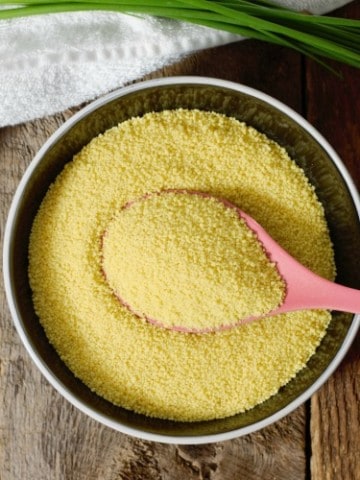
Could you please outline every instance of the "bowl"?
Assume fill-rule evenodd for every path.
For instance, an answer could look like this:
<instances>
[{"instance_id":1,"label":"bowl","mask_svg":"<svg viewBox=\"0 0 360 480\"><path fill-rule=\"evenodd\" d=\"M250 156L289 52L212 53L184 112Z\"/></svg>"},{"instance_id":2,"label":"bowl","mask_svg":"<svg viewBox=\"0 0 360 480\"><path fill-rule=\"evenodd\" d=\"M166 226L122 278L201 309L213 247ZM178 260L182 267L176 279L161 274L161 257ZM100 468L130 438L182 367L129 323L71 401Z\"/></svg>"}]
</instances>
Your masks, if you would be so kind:
<instances>
[{"instance_id":1,"label":"bowl","mask_svg":"<svg viewBox=\"0 0 360 480\"><path fill-rule=\"evenodd\" d=\"M341 362L357 332L360 316L334 311L327 332L320 345L306 366L274 396L250 410L224 419L199 422L176 422L147 417L113 405L95 394L72 374L49 343L34 311L27 272L29 235L34 217L45 194L57 175L79 150L97 135L131 117L143 115L147 112L178 108L194 108L224 113L247 123L282 145L305 172L323 205L335 251L335 259L338 271L337 282L360 289L360 203L357 191L344 165L326 140L304 119L282 103L254 89L231 82L201 77L174 77L146 81L120 89L88 105L61 126L44 145L30 164L19 185L10 209L4 237L3 267L6 295L14 323L22 341L36 365L51 384L71 403L89 416L114 429L143 439L171 443L194 444L220 441L244 435L269 425L291 412L308 399L327 379Z\"/></svg>"}]
</instances>

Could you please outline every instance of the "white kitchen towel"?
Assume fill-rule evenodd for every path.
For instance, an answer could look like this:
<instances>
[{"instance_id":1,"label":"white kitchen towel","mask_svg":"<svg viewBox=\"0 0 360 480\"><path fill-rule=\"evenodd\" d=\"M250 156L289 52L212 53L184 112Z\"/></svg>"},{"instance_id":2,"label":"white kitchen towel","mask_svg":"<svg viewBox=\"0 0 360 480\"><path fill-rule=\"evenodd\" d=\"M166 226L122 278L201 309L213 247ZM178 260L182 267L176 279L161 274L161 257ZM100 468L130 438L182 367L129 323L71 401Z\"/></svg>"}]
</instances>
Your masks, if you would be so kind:
<instances>
[{"instance_id":1,"label":"white kitchen towel","mask_svg":"<svg viewBox=\"0 0 360 480\"><path fill-rule=\"evenodd\" d=\"M0 126L12 125L58 112L99 96L179 59L190 52L231 42L242 38L232 34L180 22L154 18L147 16L138 16L104 12L78 12L23 18L0 21ZM317 14L322 14L349 3L349 0L277 0L277 3L298 10L307 10Z\"/></svg>"}]
</instances>

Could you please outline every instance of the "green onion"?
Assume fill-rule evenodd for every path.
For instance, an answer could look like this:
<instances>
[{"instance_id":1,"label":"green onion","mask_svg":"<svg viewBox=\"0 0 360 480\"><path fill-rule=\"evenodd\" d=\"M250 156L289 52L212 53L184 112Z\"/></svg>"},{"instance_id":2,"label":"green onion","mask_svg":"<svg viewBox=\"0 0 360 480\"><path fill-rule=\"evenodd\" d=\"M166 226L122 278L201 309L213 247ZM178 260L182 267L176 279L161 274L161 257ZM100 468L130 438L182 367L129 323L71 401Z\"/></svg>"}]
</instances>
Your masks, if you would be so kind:
<instances>
[{"instance_id":1,"label":"green onion","mask_svg":"<svg viewBox=\"0 0 360 480\"><path fill-rule=\"evenodd\" d=\"M322 58L332 59L356 67L360 68L360 20L334 17L309 15L293 11L265 0L139 0L0 0L0 4L6 5L0 12L0 20L35 15L41 15L53 13L96 10L118 12L118 13L147 15L192 23L280 45L291 48L323 64Z\"/></svg>"}]
</instances>

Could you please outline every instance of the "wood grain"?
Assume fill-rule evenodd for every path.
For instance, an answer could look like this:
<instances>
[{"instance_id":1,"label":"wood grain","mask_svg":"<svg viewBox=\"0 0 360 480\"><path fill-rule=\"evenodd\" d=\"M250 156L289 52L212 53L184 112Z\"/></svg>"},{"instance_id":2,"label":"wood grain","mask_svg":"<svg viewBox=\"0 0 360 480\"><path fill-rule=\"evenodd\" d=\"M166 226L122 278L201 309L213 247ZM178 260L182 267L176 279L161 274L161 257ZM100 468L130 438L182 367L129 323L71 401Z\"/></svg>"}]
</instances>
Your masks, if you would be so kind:
<instances>
[{"instance_id":1,"label":"wood grain","mask_svg":"<svg viewBox=\"0 0 360 480\"><path fill-rule=\"evenodd\" d=\"M359 434L359 426L353 427L359 420L359 386L355 379L360 371L359 359L355 349L328 383L312 400L310 429L309 407L302 406L285 418L259 432L235 440L208 445L192 446L167 445L143 441L121 434L99 424L78 411L62 398L42 377L25 351L12 325L2 287L0 293L1 318L0 323L0 480L91 480L95 479L108 480L190 480L194 479L221 480L304 480L310 477L309 463L310 441L312 448L312 479L355 480L359 465L354 457L356 438ZM302 58L288 50L253 41L241 42L191 55L176 64L154 73L150 77L168 75L205 75L228 79L258 88L279 99L301 113L307 113L323 133L329 133L338 148L342 149L351 169L360 179L356 155L351 159L360 122L354 117L359 105L354 106L346 88L356 88L351 79L353 74L351 70L344 81L343 92L339 105L346 104L347 112L341 121L354 126L351 146L337 134L332 135L339 125L331 122L325 108L327 88L331 92L340 90L340 79L330 77L313 65L308 66L308 75L304 75ZM9 205L18 182L34 154L54 130L73 114L76 108L51 117L0 130L0 191L1 239ZM317 96L321 107L317 110Z\"/></svg>"},{"instance_id":2,"label":"wood grain","mask_svg":"<svg viewBox=\"0 0 360 480\"><path fill-rule=\"evenodd\" d=\"M313 480L356 480L360 478L360 333L349 353L336 372L311 400L311 432L312 446L311 471ZM359 89L360 85L360 71L352 68L332 64L341 72L342 78L338 78L311 62L307 62L307 115L309 120L329 141L338 153L350 172L358 188L360 187L360 123L359 119L360 105ZM360 18L360 2L355 2L346 7L346 14L352 18Z\"/></svg>"}]
</instances>

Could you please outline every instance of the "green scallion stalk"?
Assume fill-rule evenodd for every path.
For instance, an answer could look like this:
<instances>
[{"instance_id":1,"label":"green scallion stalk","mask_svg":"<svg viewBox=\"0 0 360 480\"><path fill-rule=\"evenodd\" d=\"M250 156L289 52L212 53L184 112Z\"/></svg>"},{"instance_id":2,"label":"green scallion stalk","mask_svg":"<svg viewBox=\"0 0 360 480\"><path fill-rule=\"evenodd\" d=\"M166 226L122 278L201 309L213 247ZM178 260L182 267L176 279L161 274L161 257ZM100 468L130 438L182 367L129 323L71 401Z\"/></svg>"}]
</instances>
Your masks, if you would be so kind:
<instances>
[{"instance_id":1,"label":"green scallion stalk","mask_svg":"<svg viewBox=\"0 0 360 480\"><path fill-rule=\"evenodd\" d=\"M324 64L322 58L332 59L359 68L360 66L360 20L322 16L314 16L296 12L272 3L268 0L100 0L0 0L0 5L6 5L0 12L0 21L20 17L56 13L82 11L109 11L127 14L148 15L187 22L203 26L230 32L235 34L268 42L291 48Z\"/></svg>"}]
</instances>

